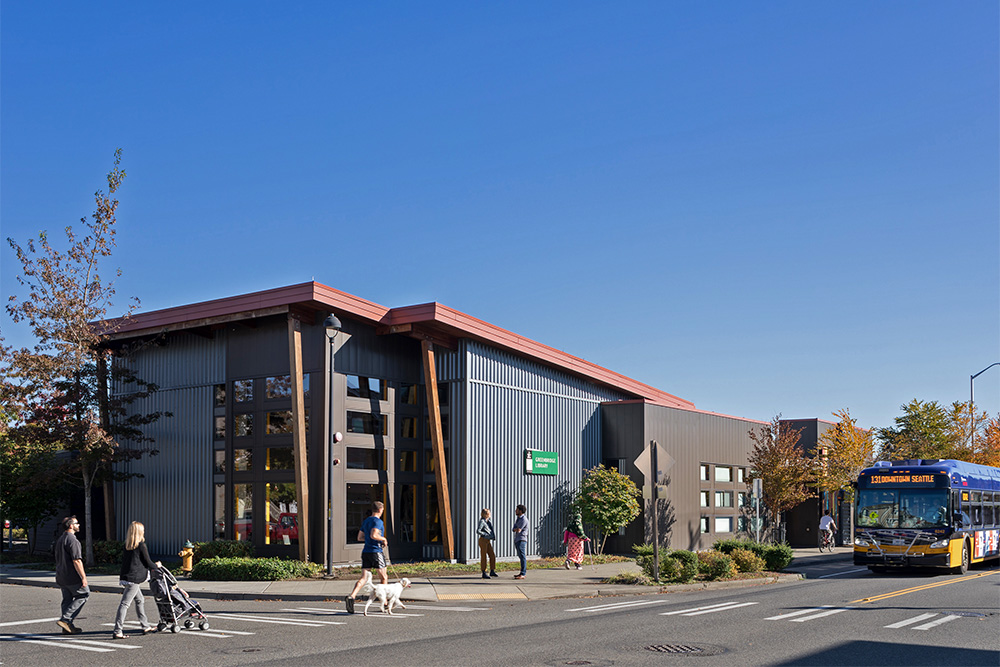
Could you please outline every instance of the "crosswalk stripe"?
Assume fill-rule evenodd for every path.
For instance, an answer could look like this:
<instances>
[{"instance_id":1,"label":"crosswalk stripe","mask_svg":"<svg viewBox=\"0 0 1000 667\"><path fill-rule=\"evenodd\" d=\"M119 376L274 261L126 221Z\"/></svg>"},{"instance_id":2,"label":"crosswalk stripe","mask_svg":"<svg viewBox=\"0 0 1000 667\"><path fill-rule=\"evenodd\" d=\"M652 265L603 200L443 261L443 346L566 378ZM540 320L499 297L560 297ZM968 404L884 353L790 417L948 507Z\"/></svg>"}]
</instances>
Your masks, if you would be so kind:
<instances>
[{"instance_id":1,"label":"crosswalk stripe","mask_svg":"<svg viewBox=\"0 0 1000 667\"><path fill-rule=\"evenodd\" d=\"M414 614L395 612L391 615L386 613L376 612L370 612L368 618L379 617L389 618L408 617L421 617L425 614ZM358 615L363 615L363 613L359 611Z\"/></svg>"},{"instance_id":2,"label":"crosswalk stripe","mask_svg":"<svg viewBox=\"0 0 1000 667\"><path fill-rule=\"evenodd\" d=\"M335 616L349 615L346 611L337 609L307 608L287 608L281 610L284 611L307 612L329 615L337 615Z\"/></svg>"},{"instance_id":3,"label":"crosswalk stripe","mask_svg":"<svg viewBox=\"0 0 1000 667\"><path fill-rule=\"evenodd\" d=\"M0 623L0 627L4 627L18 625L23 625L37 623L51 622L55 622L59 620L59 617L50 618L27 620L7 622Z\"/></svg>"},{"instance_id":4,"label":"crosswalk stripe","mask_svg":"<svg viewBox=\"0 0 1000 667\"><path fill-rule=\"evenodd\" d=\"M214 614L214 618L222 618L250 622L254 622L276 624L292 625L308 627L322 627L329 623L320 621L299 621L265 618L250 617L228 614Z\"/></svg>"},{"instance_id":5,"label":"crosswalk stripe","mask_svg":"<svg viewBox=\"0 0 1000 667\"><path fill-rule=\"evenodd\" d=\"M63 641L82 643L89 645L104 646L112 648L133 649L140 649L143 647L122 643L114 643L94 640L74 639L67 639Z\"/></svg>"},{"instance_id":6,"label":"crosswalk stripe","mask_svg":"<svg viewBox=\"0 0 1000 667\"><path fill-rule=\"evenodd\" d=\"M96 652L111 652L115 649L73 644L66 641L53 639L46 640L30 638L33 636L22 636L14 635L12 636L0 636L0 641L13 641L36 644L47 646Z\"/></svg>"},{"instance_id":7,"label":"crosswalk stripe","mask_svg":"<svg viewBox=\"0 0 1000 667\"><path fill-rule=\"evenodd\" d=\"M192 631L190 630L187 631L189 635L204 636L220 638L221 637L230 637L234 635L249 636L257 634L253 632L230 630L222 630L215 628L213 629ZM136 626L141 625L136 621L126 621L125 624L131 626ZM113 623L106 623L102 625L113 626Z\"/></svg>"},{"instance_id":8,"label":"crosswalk stripe","mask_svg":"<svg viewBox=\"0 0 1000 667\"><path fill-rule=\"evenodd\" d=\"M668 600L651 600L649 601L640 601L613 603L607 603L590 607L566 609L567 612L576 612L580 611L585 612L612 610L622 609L632 607L644 606L656 604L664 604Z\"/></svg>"},{"instance_id":9,"label":"crosswalk stripe","mask_svg":"<svg viewBox=\"0 0 1000 667\"><path fill-rule=\"evenodd\" d=\"M837 608L817 613L811 616L807 616L793 619L789 622L804 622L832 615L853 609L853 607L846 607L844 608Z\"/></svg>"},{"instance_id":10,"label":"crosswalk stripe","mask_svg":"<svg viewBox=\"0 0 1000 667\"><path fill-rule=\"evenodd\" d=\"M745 602L747 603L732 604L728 606L715 608L706 610L696 611L690 613L682 614L685 616L693 616L717 612L722 611L726 611L737 608L758 604L757 602Z\"/></svg>"},{"instance_id":11,"label":"crosswalk stripe","mask_svg":"<svg viewBox=\"0 0 1000 667\"><path fill-rule=\"evenodd\" d=\"M812 608L800 610L794 612L766 618L765 620L781 620L815 612L818 609L827 609L831 608L831 605L824 605L818 608Z\"/></svg>"},{"instance_id":12,"label":"crosswalk stripe","mask_svg":"<svg viewBox=\"0 0 1000 667\"><path fill-rule=\"evenodd\" d=\"M460 607L438 606L428 606L407 604L407 609L437 610L467 612L478 611L487 611L491 608L479 607Z\"/></svg>"},{"instance_id":13,"label":"crosswalk stripe","mask_svg":"<svg viewBox=\"0 0 1000 667\"><path fill-rule=\"evenodd\" d=\"M687 612L700 613L708 613L730 607L730 606L739 604L731 601L727 602L685 609L662 613L659 615L675 615L686 614ZM758 604L754 602L745 604Z\"/></svg>"},{"instance_id":14,"label":"crosswalk stripe","mask_svg":"<svg viewBox=\"0 0 1000 667\"><path fill-rule=\"evenodd\" d=\"M898 629L933 617L937 615L936 613L925 613L899 622L884 626L884 628L891 629Z\"/></svg>"},{"instance_id":15,"label":"crosswalk stripe","mask_svg":"<svg viewBox=\"0 0 1000 667\"><path fill-rule=\"evenodd\" d=\"M941 618L924 624L919 626L915 626L912 630L927 630L950 621L956 620L959 616L948 614Z\"/></svg>"}]
</instances>

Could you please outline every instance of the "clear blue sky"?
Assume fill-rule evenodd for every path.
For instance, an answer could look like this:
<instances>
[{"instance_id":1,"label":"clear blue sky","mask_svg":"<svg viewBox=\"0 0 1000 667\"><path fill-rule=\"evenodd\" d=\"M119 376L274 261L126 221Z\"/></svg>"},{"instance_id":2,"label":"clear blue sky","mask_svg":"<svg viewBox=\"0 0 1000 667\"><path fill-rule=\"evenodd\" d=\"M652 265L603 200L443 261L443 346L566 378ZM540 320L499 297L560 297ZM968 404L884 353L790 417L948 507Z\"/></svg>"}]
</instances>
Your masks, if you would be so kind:
<instances>
[{"instance_id":1,"label":"clear blue sky","mask_svg":"<svg viewBox=\"0 0 1000 667\"><path fill-rule=\"evenodd\" d=\"M3 2L0 8L2 236L22 241L42 230L58 231L94 210L92 198L121 146L128 176L120 192L119 247L108 268L120 267L119 297L137 296L148 310L315 280L389 307L437 301L691 400L703 409L756 419L821 417L846 407L866 426L889 426L908 400L968 401L969 376L1000 358L1000 11L995 1L408 3L311 2ZM976 379L977 404L1000 414L1000 367ZM4 245L1 271L5 296L15 290L16 260ZM29 342L3 315L7 342Z\"/></svg>"}]
</instances>

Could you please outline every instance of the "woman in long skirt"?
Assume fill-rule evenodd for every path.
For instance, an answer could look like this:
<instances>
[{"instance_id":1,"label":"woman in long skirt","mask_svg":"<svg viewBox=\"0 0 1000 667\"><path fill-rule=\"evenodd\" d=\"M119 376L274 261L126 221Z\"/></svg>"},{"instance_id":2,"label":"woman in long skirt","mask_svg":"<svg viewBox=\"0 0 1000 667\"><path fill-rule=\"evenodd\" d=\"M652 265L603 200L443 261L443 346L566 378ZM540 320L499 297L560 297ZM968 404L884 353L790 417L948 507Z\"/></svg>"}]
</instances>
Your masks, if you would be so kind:
<instances>
[{"instance_id":1,"label":"woman in long skirt","mask_svg":"<svg viewBox=\"0 0 1000 667\"><path fill-rule=\"evenodd\" d=\"M564 543L567 547L567 557L564 565L566 569L570 569L572 562L578 570L582 569L584 550L584 541L589 539L584 532L581 513L577 512L569 523L564 532Z\"/></svg>"}]
</instances>

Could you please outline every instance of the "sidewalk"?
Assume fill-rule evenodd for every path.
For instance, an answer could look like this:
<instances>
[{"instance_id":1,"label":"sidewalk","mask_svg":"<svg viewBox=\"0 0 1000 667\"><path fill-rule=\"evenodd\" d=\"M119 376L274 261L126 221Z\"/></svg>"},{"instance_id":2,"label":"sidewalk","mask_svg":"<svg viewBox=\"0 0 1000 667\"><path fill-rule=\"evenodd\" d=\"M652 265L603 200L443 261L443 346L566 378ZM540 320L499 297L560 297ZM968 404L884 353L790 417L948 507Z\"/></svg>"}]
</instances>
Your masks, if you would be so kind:
<instances>
[{"instance_id":1,"label":"sidewalk","mask_svg":"<svg viewBox=\"0 0 1000 667\"><path fill-rule=\"evenodd\" d=\"M795 571L798 566L850 561L852 551L847 547L839 547L832 553L821 554L815 549L795 549L795 558L785 573L757 579L672 585L659 587L607 584L600 582L623 571L639 573L639 568L634 562L614 563L594 566L586 565L581 571L559 568L531 569L524 580L514 580L512 571L489 581L483 580L478 573L413 579L411 587L404 592L404 600L460 603L477 601L524 600L645 594L726 588L736 588L780 582L795 582L803 578ZM354 589L355 577L346 578L265 582L232 582L180 580L180 586L196 599L315 601L340 600ZM0 564L0 583L56 588L53 572ZM95 575L87 577L92 592L121 593L116 575ZM390 580L397 579L390 568Z\"/></svg>"}]
</instances>

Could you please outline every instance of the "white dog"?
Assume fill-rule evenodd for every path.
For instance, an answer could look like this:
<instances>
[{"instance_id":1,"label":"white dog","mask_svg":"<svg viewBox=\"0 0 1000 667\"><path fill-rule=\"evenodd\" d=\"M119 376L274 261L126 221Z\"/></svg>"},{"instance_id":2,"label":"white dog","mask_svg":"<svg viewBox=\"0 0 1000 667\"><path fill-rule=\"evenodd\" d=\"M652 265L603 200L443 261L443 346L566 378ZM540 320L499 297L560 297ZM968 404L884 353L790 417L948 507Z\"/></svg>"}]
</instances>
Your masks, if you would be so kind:
<instances>
[{"instance_id":1,"label":"white dog","mask_svg":"<svg viewBox=\"0 0 1000 667\"><path fill-rule=\"evenodd\" d=\"M372 583L372 576L370 571L365 571L365 582L360 592L370 594L365 606L364 615L368 616L369 606L378 598L382 612L391 615L394 605L405 609L406 607L400 600L403 589L410 587L411 583L406 577L395 583L378 584Z\"/></svg>"}]
</instances>

